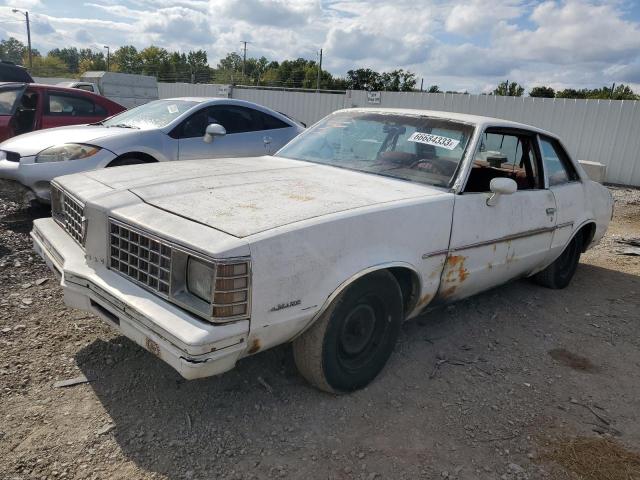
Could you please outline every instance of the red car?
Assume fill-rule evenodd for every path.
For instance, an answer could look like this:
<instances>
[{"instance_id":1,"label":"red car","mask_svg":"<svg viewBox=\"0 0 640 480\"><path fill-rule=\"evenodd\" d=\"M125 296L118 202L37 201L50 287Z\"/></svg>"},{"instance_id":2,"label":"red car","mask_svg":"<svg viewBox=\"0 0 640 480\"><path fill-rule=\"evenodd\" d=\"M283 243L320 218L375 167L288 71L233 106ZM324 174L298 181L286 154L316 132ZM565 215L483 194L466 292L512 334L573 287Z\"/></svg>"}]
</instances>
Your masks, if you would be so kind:
<instances>
[{"instance_id":1,"label":"red car","mask_svg":"<svg viewBox=\"0 0 640 480\"><path fill-rule=\"evenodd\" d=\"M124 107L102 96L78 89L31 83L0 82L0 142L14 136L36 130L69 125L93 123L123 111Z\"/></svg>"}]
</instances>

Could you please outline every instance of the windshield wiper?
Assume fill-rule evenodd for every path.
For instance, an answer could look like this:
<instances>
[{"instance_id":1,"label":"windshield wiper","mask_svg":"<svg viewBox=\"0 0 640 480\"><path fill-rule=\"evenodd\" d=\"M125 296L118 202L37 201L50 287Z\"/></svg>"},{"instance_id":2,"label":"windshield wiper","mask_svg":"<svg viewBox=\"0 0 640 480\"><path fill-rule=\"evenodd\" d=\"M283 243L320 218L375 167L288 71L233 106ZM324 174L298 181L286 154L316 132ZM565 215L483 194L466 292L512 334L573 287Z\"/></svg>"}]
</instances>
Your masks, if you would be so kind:
<instances>
[{"instance_id":1,"label":"windshield wiper","mask_svg":"<svg viewBox=\"0 0 640 480\"><path fill-rule=\"evenodd\" d=\"M88 125L93 126L99 126L103 125L103 122L105 121L99 121L97 122L96 122L88 124Z\"/></svg>"},{"instance_id":2,"label":"windshield wiper","mask_svg":"<svg viewBox=\"0 0 640 480\"><path fill-rule=\"evenodd\" d=\"M139 129L139 127L127 124L121 123L118 124L110 125L108 126L111 127L127 128L131 129Z\"/></svg>"}]
</instances>

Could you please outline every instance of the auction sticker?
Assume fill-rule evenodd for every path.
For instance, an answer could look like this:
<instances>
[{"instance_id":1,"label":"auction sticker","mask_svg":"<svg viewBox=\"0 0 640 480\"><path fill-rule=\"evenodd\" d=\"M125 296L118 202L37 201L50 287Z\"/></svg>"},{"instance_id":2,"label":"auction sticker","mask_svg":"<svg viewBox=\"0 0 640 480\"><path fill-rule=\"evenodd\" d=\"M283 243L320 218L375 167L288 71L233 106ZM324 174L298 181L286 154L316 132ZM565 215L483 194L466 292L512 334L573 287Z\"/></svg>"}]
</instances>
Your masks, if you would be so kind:
<instances>
[{"instance_id":1,"label":"auction sticker","mask_svg":"<svg viewBox=\"0 0 640 480\"><path fill-rule=\"evenodd\" d=\"M455 140L447 137L425 133L418 132L414 132L408 139L408 141L420 143L444 148L449 150L453 150L460 143L459 140Z\"/></svg>"}]
</instances>

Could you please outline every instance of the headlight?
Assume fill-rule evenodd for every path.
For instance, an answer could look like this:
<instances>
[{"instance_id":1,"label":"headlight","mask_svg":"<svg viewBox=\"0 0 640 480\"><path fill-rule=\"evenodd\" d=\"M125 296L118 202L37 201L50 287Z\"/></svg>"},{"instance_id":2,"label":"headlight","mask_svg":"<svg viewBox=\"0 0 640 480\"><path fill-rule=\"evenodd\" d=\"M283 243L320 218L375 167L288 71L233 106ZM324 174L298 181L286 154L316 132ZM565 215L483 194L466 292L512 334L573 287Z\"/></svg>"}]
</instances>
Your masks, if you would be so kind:
<instances>
[{"instance_id":1,"label":"headlight","mask_svg":"<svg viewBox=\"0 0 640 480\"><path fill-rule=\"evenodd\" d=\"M188 261L187 274L187 287L188 291L206 302L211 302L213 292L212 288L214 275L214 267L199 260L191 256Z\"/></svg>"},{"instance_id":2,"label":"headlight","mask_svg":"<svg viewBox=\"0 0 640 480\"><path fill-rule=\"evenodd\" d=\"M36 155L35 160L36 163L58 162L63 161L75 160L88 158L98 153L101 149L100 147L78 144L65 144L63 145L50 147L42 151Z\"/></svg>"}]
</instances>

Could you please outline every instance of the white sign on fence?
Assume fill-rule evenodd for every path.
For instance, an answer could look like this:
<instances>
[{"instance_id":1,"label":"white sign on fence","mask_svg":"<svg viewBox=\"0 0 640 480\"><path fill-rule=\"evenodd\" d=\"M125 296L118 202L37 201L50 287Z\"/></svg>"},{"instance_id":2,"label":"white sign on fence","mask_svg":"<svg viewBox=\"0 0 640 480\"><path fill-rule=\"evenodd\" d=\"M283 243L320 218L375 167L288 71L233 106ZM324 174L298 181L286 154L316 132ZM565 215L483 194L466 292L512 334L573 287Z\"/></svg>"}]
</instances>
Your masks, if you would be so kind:
<instances>
[{"instance_id":1,"label":"white sign on fence","mask_svg":"<svg viewBox=\"0 0 640 480\"><path fill-rule=\"evenodd\" d=\"M367 93L367 103L371 104L375 104L377 105L381 104L381 92L377 92L369 91Z\"/></svg>"}]
</instances>

